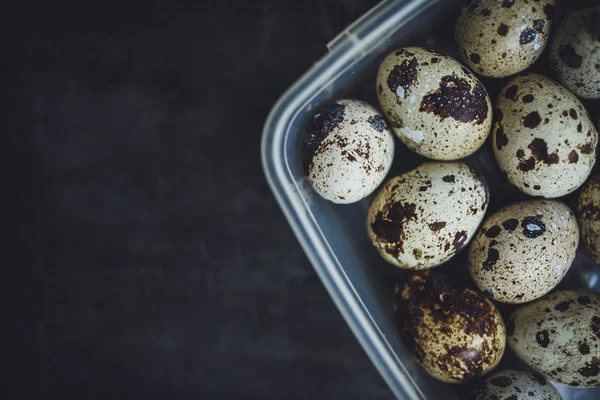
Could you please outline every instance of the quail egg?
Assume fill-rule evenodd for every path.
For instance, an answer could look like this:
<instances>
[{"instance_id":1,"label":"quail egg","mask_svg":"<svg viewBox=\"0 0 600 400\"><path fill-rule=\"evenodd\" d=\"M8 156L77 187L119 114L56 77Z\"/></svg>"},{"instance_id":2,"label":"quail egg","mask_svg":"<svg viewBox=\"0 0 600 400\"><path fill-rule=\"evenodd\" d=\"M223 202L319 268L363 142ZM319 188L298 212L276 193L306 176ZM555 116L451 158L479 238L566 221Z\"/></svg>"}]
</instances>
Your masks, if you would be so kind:
<instances>
[{"instance_id":1,"label":"quail egg","mask_svg":"<svg viewBox=\"0 0 600 400\"><path fill-rule=\"evenodd\" d=\"M413 274L405 281L398 284L395 289L394 309L404 342L420 364L431 376L448 383L464 383L478 376L484 375L494 369L501 359L505 349L506 333L504 324L501 316L493 304L478 292L469 289L457 287L444 276L436 271L426 271Z\"/></svg>"},{"instance_id":2,"label":"quail egg","mask_svg":"<svg viewBox=\"0 0 600 400\"><path fill-rule=\"evenodd\" d=\"M550 62L559 79L567 88L580 97L590 99L600 99L600 5L581 10L568 15L558 28L550 48Z\"/></svg>"},{"instance_id":3,"label":"quail egg","mask_svg":"<svg viewBox=\"0 0 600 400\"><path fill-rule=\"evenodd\" d=\"M578 211L578 216L581 233L581 237L587 248L593 256L596 263L600 265L600 175L593 175L583 186L579 194Z\"/></svg>"},{"instance_id":4,"label":"quail egg","mask_svg":"<svg viewBox=\"0 0 600 400\"><path fill-rule=\"evenodd\" d=\"M572 211L563 203L550 200L535 200L510 205L500 210L485 220L475 237L469 250L469 270L476 286L495 300L506 303L525 303L543 296L555 287L564 277L575 258L579 237L578 224Z\"/></svg>"},{"instance_id":5,"label":"quail egg","mask_svg":"<svg viewBox=\"0 0 600 400\"><path fill-rule=\"evenodd\" d=\"M344 204L356 202L368 196L381 184L390 168L394 157L394 139L383 117L369 104L356 100L339 100L327 106L314 115L308 125L308 135L302 150L302 160L304 169L310 183L316 192L324 198L333 202Z\"/></svg>"},{"instance_id":6,"label":"quail egg","mask_svg":"<svg viewBox=\"0 0 600 400\"><path fill-rule=\"evenodd\" d=\"M518 357L532 368L555 381L575 387L600 386L600 296L596 293L581 291L558 291L550 294L536 301L518 308L507 322L508 344Z\"/></svg>"},{"instance_id":7,"label":"quail egg","mask_svg":"<svg viewBox=\"0 0 600 400\"><path fill-rule=\"evenodd\" d=\"M493 399L530 400L562 400L560 394L553 386L548 383L544 377L538 374L530 372L511 369L507 369L499 372L495 372L477 385L470 394L469 400L489 400Z\"/></svg>"},{"instance_id":8,"label":"quail egg","mask_svg":"<svg viewBox=\"0 0 600 400\"><path fill-rule=\"evenodd\" d=\"M555 7L555 0L536 0L536 2L509 0L469 0L464 6L456 24L455 37L462 57L467 66L482 76L497 78L509 76L525 70L538 59L546 47L553 19Z\"/></svg>"},{"instance_id":9,"label":"quail egg","mask_svg":"<svg viewBox=\"0 0 600 400\"><path fill-rule=\"evenodd\" d=\"M405 174L389 179L379 191L371 204L368 214L367 228L371 241L386 261L403 269L428 269L439 265L449 260L468 243L485 215L489 198L487 184L480 175L463 163L428 162Z\"/></svg>"},{"instance_id":10,"label":"quail egg","mask_svg":"<svg viewBox=\"0 0 600 400\"><path fill-rule=\"evenodd\" d=\"M377 92L381 107L399 138L412 150L428 158L438 160L454 160L466 157L480 148L488 136L491 126L491 103L487 92L474 74L451 57L418 47L409 47L392 52L381 64L377 77Z\"/></svg>"},{"instance_id":11,"label":"quail egg","mask_svg":"<svg viewBox=\"0 0 600 400\"><path fill-rule=\"evenodd\" d=\"M513 79L502 89L496 104L493 133L494 150L497 162L511 183L529 195L550 198L560 197L572 192L585 182L596 160L596 149L598 135L589 115L580 101L562 85L539 74L524 74Z\"/></svg>"}]
</instances>

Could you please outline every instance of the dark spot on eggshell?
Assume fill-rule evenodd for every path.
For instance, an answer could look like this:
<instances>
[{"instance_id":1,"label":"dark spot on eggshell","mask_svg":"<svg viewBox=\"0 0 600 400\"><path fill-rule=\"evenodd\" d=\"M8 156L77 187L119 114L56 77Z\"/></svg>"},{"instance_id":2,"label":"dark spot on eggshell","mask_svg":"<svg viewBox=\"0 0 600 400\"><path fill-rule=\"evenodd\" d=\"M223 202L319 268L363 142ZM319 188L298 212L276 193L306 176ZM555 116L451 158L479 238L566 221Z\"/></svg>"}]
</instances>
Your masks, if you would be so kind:
<instances>
[{"instance_id":1,"label":"dark spot on eggshell","mask_svg":"<svg viewBox=\"0 0 600 400\"><path fill-rule=\"evenodd\" d=\"M569 308L569 306L572 301L570 300L566 300L558 304L553 308L558 311L563 312L567 311Z\"/></svg>"},{"instance_id":2,"label":"dark spot on eggshell","mask_svg":"<svg viewBox=\"0 0 600 400\"><path fill-rule=\"evenodd\" d=\"M578 373L581 375L585 377L589 377L596 376L600 373L600 367L597 362L593 362L590 364L586 364L586 366L582 368L578 369Z\"/></svg>"},{"instance_id":3,"label":"dark spot on eggshell","mask_svg":"<svg viewBox=\"0 0 600 400\"><path fill-rule=\"evenodd\" d=\"M382 132L387 128L385 123L382 117L378 115L373 115L367 119L367 121L373 128L379 132Z\"/></svg>"},{"instance_id":4,"label":"dark spot on eggshell","mask_svg":"<svg viewBox=\"0 0 600 400\"><path fill-rule=\"evenodd\" d=\"M441 59L437 57L433 57L432 59L431 57L431 63L434 64L438 63L442 60Z\"/></svg>"},{"instance_id":5,"label":"dark spot on eggshell","mask_svg":"<svg viewBox=\"0 0 600 400\"><path fill-rule=\"evenodd\" d=\"M428 224L429 227L431 231L436 232L437 232L446 226L446 222L441 221L437 221L439 222L436 222Z\"/></svg>"},{"instance_id":6,"label":"dark spot on eggshell","mask_svg":"<svg viewBox=\"0 0 600 400\"><path fill-rule=\"evenodd\" d=\"M491 11L490 10L486 8L487 9L482 9L480 13L481 15L485 17L489 17L491 15Z\"/></svg>"},{"instance_id":7,"label":"dark spot on eggshell","mask_svg":"<svg viewBox=\"0 0 600 400\"><path fill-rule=\"evenodd\" d=\"M447 175L443 177L442 180L447 183L455 183L455 176L453 175Z\"/></svg>"},{"instance_id":8,"label":"dark spot on eggshell","mask_svg":"<svg viewBox=\"0 0 600 400\"><path fill-rule=\"evenodd\" d=\"M528 44L532 42L536 39L537 33L535 29L533 28L526 28L521 32L519 40L520 45L524 45Z\"/></svg>"},{"instance_id":9,"label":"dark spot on eggshell","mask_svg":"<svg viewBox=\"0 0 600 400\"><path fill-rule=\"evenodd\" d=\"M503 222L503 228L509 231L514 231L518 226L518 220L513 218L511 219L509 219Z\"/></svg>"},{"instance_id":10,"label":"dark spot on eggshell","mask_svg":"<svg viewBox=\"0 0 600 400\"><path fill-rule=\"evenodd\" d=\"M408 221L418 219L415 212L416 206L414 203L395 203L391 205L387 205L382 211L377 214L375 220L370 226L378 239L387 243L386 250L389 254L397 254L403 252L404 232L404 224Z\"/></svg>"},{"instance_id":11,"label":"dark spot on eggshell","mask_svg":"<svg viewBox=\"0 0 600 400\"><path fill-rule=\"evenodd\" d=\"M550 340L549 339L549 334L547 330L543 330L536 333L536 340L539 345L544 348L547 348L549 344Z\"/></svg>"},{"instance_id":12,"label":"dark spot on eggshell","mask_svg":"<svg viewBox=\"0 0 600 400\"><path fill-rule=\"evenodd\" d=\"M580 122L577 127L577 130L580 134L582 131L582 123Z\"/></svg>"},{"instance_id":13,"label":"dark spot on eggshell","mask_svg":"<svg viewBox=\"0 0 600 400\"><path fill-rule=\"evenodd\" d=\"M506 25L502 23L501 22L498 28L497 27L497 32L499 35L504 37L507 36L507 35L509 31L509 26Z\"/></svg>"},{"instance_id":14,"label":"dark spot on eggshell","mask_svg":"<svg viewBox=\"0 0 600 400\"><path fill-rule=\"evenodd\" d=\"M334 129L344 120L345 111L346 105L334 103L324 108L311 119L307 128L308 136L304 143L302 153L302 162L304 169L304 171L308 176L309 172L310 166L321 144Z\"/></svg>"},{"instance_id":15,"label":"dark spot on eggshell","mask_svg":"<svg viewBox=\"0 0 600 400\"><path fill-rule=\"evenodd\" d=\"M490 271L496 263L499 258L499 253L497 249L492 248L488 248L487 258L482 264L482 268L486 271Z\"/></svg>"},{"instance_id":16,"label":"dark spot on eggshell","mask_svg":"<svg viewBox=\"0 0 600 400\"><path fill-rule=\"evenodd\" d=\"M588 143L581 145L577 146L577 147L583 155L584 154L590 154L592 151L592 145L589 143Z\"/></svg>"},{"instance_id":17,"label":"dark spot on eggshell","mask_svg":"<svg viewBox=\"0 0 600 400\"><path fill-rule=\"evenodd\" d=\"M518 149L520 150L517 150L516 156L520 159L524 157L525 155L525 153L523 149Z\"/></svg>"},{"instance_id":18,"label":"dark spot on eggshell","mask_svg":"<svg viewBox=\"0 0 600 400\"><path fill-rule=\"evenodd\" d=\"M475 64L479 64L481 60L481 59L480 55L476 53L471 53L470 58L470 60Z\"/></svg>"},{"instance_id":19,"label":"dark spot on eggshell","mask_svg":"<svg viewBox=\"0 0 600 400\"><path fill-rule=\"evenodd\" d=\"M569 115L575 120L579 119L578 118L578 115L575 109L571 108L569 111Z\"/></svg>"},{"instance_id":20,"label":"dark spot on eggshell","mask_svg":"<svg viewBox=\"0 0 600 400\"><path fill-rule=\"evenodd\" d=\"M578 299L578 303L585 306L589 305L591 303L591 299L589 297L585 296L579 296Z\"/></svg>"},{"instance_id":21,"label":"dark spot on eggshell","mask_svg":"<svg viewBox=\"0 0 600 400\"><path fill-rule=\"evenodd\" d=\"M573 164L578 162L579 157L576 151L574 150L573 150L569 153L568 160L569 158L569 163Z\"/></svg>"},{"instance_id":22,"label":"dark spot on eggshell","mask_svg":"<svg viewBox=\"0 0 600 400\"><path fill-rule=\"evenodd\" d=\"M512 381L509 377L503 376L498 376L489 380L489 383L497 387L505 388L511 386L512 382Z\"/></svg>"},{"instance_id":23,"label":"dark spot on eggshell","mask_svg":"<svg viewBox=\"0 0 600 400\"><path fill-rule=\"evenodd\" d=\"M534 96L530 94L523 96L522 101L525 103L530 103L534 101Z\"/></svg>"},{"instance_id":24,"label":"dark spot on eggshell","mask_svg":"<svg viewBox=\"0 0 600 400\"><path fill-rule=\"evenodd\" d=\"M502 7L506 8L510 8L514 5L515 1L516 0L504 0L502 4Z\"/></svg>"},{"instance_id":25,"label":"dark spot on eggshell","mask_svg":"<svg viewBox=\"0 0 600 400\"><path fill-rule=\"evenodd\" d=\"M555 8L554 6L550 4L546 4L543 8L543 10L547 18L547 19L551 20L554 18L555 12Z\"/></svg>"},{"instance_id":26,"label":"dark spot on eggshell","mask_svg":"<svg viewBox=\"0 0 600 400\"><path fill-rule=\"evenodd\" d=\"M413 250L413 255L417 261L418 260L422 257L422 250L417 248L416 248L414 249Z\"/></svg>"},{"instance_id":27,"label":"dark spot on eggshell","mask_svg":"<svg viewBox=\"0 0 600 400\"><path fill-rule=\"evenodd\" d=\"M503 125L499 125L497 129L496 130L496 146L498 150L502 150L502 148L508 144L508 138L504 131Z\"/></svg>"},{"instance_id":28,"label":"dark spot on eggshell","mask_svg":"<svg viewBox=\"0 0 600 400\"><path fill-rule=\"evenodd\" d=\"M523 219L521 223L521 227L523 228L523 232L522 232L525 237L533 239L538 237L542 235L546 232L546 226L540 218L536 216L528 216Z\"/></svg>"},{"instance_id":29,"label":"dark spot on eggshell","mask_svg":"<svg viewBox=\"0 0 600 400\"><path fill-rule=\"evenodd\" d=\"M564 64L571 68L577 69L581 67L583 59L579 54L577 54L573 46L569 43L560 47L559 52L559 57Z\"/></svg>"},{"instance_id":30,"label":"dark spot on eggshell","mask_svg":"<svg viewBox=\"0 0 600 400\"><path fill-rule=\"evenodd\" d=\"M418 71L417 67L418 63L416 58L413 58L409 60L405 60L399 65L395 65L388 77L387 82L389 89L396 93L398 87L402 87L406 89L416 82Z\"/></svg>"},{"instance_id":31,"label":"dark spot on eggshell","mask_svg":"<svg viewBox=\"0 0 600 400\"><path fill-rule=\"evenodd\" d=\"M584 342L579 345L579 351L582 355L586 355L590 353L590 348L588 344Z\"/></svg>"},{"instance_id":32,"label":"dark spot on eggshell","mask_svg":"<svg viewBox=\"0 0 600 400\"><path fill-rule=\"evenodd\" d=\"M497 225L495 225L487 229L485 233L486 237L490 238L494 238L498 236L501 232L501 228Z\"/></svg>"},{"instance_id":33,"label":"dark spot on eggshell","mask_svg":"<svg viewBox=\"0 0 600 400\"><path fill-rule=\"evenodd\" d=\"M514 101L518 100L517 99L518 86L517 85L513 85L506 89L504 96L506 99L510 99Z\"/></svg>"},{"instance_id":34,"label":"dark spot on eggshell","mask_svg":"<svg viewBox=\"0 0 600 400\"><path fill-rule=\"evenodd\" d=\"M532 170L535 169L535 160L534 156L522 161L518 164L519 171L520 170L524 172L527 172Z\"/></svg>"},{"instance_id":35,"label":"dark spot on eggshell","mask_svg":"<svg viewBox=\"0 0 600 400\"><path fill-rule=\"evenodd\" d=\"M556 152L549 154L548 151L547 144L544 140L539 138L535 138L528 146L531 152L533 157L537 160L549 165L559 163L559 157Z\"/></svg>"},{"instance_id":36,"label":"dark spot on eggshell","mask_svg":"<svg viewBox=\"0 0 600 400\"><path fill-rule=\"evenodd\" d=\"M453 242L453 247L456 252L458 252L463 248L466 243L467 236L467 232L465 231L460 231L455 234L455 236Z\"/></svg>"},{"instance_id":37,"label":"dark spot on eggshell","mask_svg":"<svg viewBox=\"0 0 600 400\"><path fill-rule=\"evenodd\" d=\"M455 75L443 77L439 85L439 89L424 96L419 109L420 112L432 113L442 119L451 118L457 121L465 123L472 122L478 125L483 124L488 116L487 92L478 81L473 88L465 79L460 78Z\"/></svg>"},{"instance_id":38,"label":"dark spot on eggshell","mask_svg":"<svg viewBox=\"0 0 600 400\"><path fill-rule=\"evenodd\" d=\"M532 129L536 128L541 122L542 120L538 112L534 111L534 112L529 113L524 119L523 125L527 128Z\"/></svg>"}]
</instances>

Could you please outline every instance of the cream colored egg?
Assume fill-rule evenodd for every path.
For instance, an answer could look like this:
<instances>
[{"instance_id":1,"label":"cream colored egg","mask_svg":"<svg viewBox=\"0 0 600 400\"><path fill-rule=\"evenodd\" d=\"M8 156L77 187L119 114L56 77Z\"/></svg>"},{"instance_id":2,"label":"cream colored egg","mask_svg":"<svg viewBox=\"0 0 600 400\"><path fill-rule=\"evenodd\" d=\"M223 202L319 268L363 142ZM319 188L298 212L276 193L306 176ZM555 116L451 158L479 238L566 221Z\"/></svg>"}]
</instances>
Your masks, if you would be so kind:
<instances>
[{"instance_id":1,"label":"cream colored egg","mask_svg":"<svg viewBox=\"0 0 600 400\"><path fill-rule=\"evenodd\" d=\"M468 243L476 231L485 214L489 200L488 188L482 177L464 163L452 163L430 162L402 175L390 179L384 184L375 197L368 212L367 227L370 239L385 260L394 265L404 269L428 269L442 264L450 259Z\"/></svg>"},{"instance_id":2,"label":"cream colored egg","mask_svg":"<svg viewBox=\"0 0 600 400\"><path fill-rule=\"evenodd\" d=\"M519 307L507 322L508 344L517 356L533 369L555 381L575 387L591 387L600 385L600 296L596 293L581 291L558 291L550 294L532 303Z\"/></svg>"},{"instance_id":3,"label":"cream colored egg","mask_svg":"<svg viewBox=\"0 0 600 400\"><path fill-rule=\"evenodd\" d=\"M511 183L529 195L550 198L560 197L572 192L585 182L596 160L596 149L598 135L589 115L582 104L576 97L560 84L539 74L523 74L509 81L501 91L496 106L493 133L494 152L497 162Z\"/></svg>"},{"instance_id":4,"label":"cream colored egg","mask_svg":"<svg viewBox=\"0 0 600 400\"><path fill-rule=\"evenodd\" d=\"M583 186L579 194L578 209L578 215L581 237L587 248L593 256L596 263L600 265L600 175L592 175L588 181Z\"/></svg>"},{"instance_id":5,"label":"cream colored egg","mask_svg":"<svg viewBox=\"0 0 600 400\"><path fill-rule=\"evenodd\" d=\"M302 151L303 165L309 181L316 192L324 198L333 202L344 204L356 202L368 196L381 184L390 169L394 155L394 139L383 118L373 107L364 102L356 100L338 100L319 111L308 123L308 135Z\"/></svg>"},{"instance_id":6,"label":"cream colored egg","mask_svg":"<svg viewBox=\"0 0 600 400\"><path fill-rule=\"evenodd\" d=\"M548 383L544 377L538 374L527 371L521 371L512 369L509 369L494 373L478 384L471 393L468 400L489 400L493 399L530 400L563 400L559 393L552 385Z\"/></svg>"},{"instance_id":7,"label":"cream colored egg","mask_svg":"<svg viewBox=\"0 0 600 400\"><path fill-rule=\"evenodd\" d=\"M466 2L456 23L455 36L461 56L468 67L482 76L497 78L513 75L526 69L538 59L546 47L553 20L555 0L538 0L534 2L509 0L475 0Z\"/></svg>"},{"instance_id":8,"label":"cream colored egg","mask_svg":"<svg viewBox=\"0 0 600 400\"><path fill-rule=\"evenodd\" d=\"M535 200L510 205L500 210L485 220L472 242L469 252L469 270L476 286L496 301L515 304L528 302L541 297L553 289L564 277L575 258L579 237L578 225L575 216L565 204L550 200Z\"/></svg>"},{"instance_id":9,"label":"cream colored egg","mask_svg":"<svg viewBox=\"0 0 600 400\"><path fill-rule=\"evenodd\" d=\"M557 30L550 49L550 62L559 79L567 88L580 97L588 99L600 99L600 5L577 11L569 15L562 21Z\"/></svg>"},{"instance_id":10,"label":"cream colored egg","mask_svg":"<svg viewBox=\"0 0 600 400\"><path fill-rule=\"evenodd\" d=\"M377 91L381 109L386 115L398 137L411 149L425 157L437 160L456 160L470 155L482 146L489 134L491 126L491 102L485 89L474 74L451 57L444 56L432 51L416 47L409 47L392 52L381 64L377 77Z\"/></svg>"},{"instance_id":11,"label":"cream colored egg","mask_svg":"<svg viewBox=\"0 0 600 400\"><path fill-rule=\"evenodd\" d=\"M396 286L395 293L394 309L405 344L423 368L434 378L450 383L465 383L479 376L485 375L494 369L500 361L504 352L506 343L506 332L502 317L494 305L481 294L472 290L458 287L436 271L428 271L413 274Z\"/></svg>"}]
</instances>

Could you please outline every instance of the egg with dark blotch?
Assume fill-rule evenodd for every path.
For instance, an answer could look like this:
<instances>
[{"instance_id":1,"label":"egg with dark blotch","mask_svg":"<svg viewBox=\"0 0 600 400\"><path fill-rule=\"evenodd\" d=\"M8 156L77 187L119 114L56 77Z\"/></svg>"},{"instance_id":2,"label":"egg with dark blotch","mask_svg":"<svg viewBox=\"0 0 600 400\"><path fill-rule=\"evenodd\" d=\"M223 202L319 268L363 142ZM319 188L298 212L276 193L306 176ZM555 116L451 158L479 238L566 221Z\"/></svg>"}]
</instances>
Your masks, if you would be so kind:
<instances>
[{"instance_id":1,"label":"egg with dark blotch","mask_svg":"<svg viewBox=\"0 0 600 400\"><path fill-rule=\"evenodd\" d=\"M600 99L600 5L577 11L567 16L558 27L550 48L550 62L560 81L577 96L588 99Z\"/></svg>"},{"instance_id":2,"label":"egg with dark blotch","mask_svg":"<svg viewBox=\"0 0 600 400\"><path fill-rule=\"evenodd\" d=\"M356 100L338 100L319 110L308 123L307 136L302 149L302 163L309 182L320 196L335 203L343 204L354 203L368 196L381 184L391 167L394 155L394 139L383 117L369 104Z\"/></svg>"},{"instance_id":3,"label":"egg with dark blotch","mask_svg":"<svg viewBox=\"0 0 600 400\"><path fill-rule=\"evenodd\" d=\"M482 146L490 132L492 117L492 107L488 93L476 76L468 69L452 58L427 49L416 47L407 47L393 52L384 59L378 71L376 86L380 106L396 134L408 148L425 157L436 160L457 160L472 154Z\"/></svg>"},{"instance_id":4,"label":"egg with dark blotch","mask_svg":"<svg viewBox=\"0 0 600 400\"><path fill-rule=\"evenodd\" d=\"M600 386L600 295L592 292L580 291L557 291L526 305L519 307L507 321L508 344L515 354L531 368L555 381L574 387L591 387Z\"/></svg>"},{"instance_id":5,"label":"egg with dark blotch","mask_svg":"<svg viewBox=\"0 0 600 400\"><path fill-rule=\"evenodd\" d=\"M462 58L466 65L478 74L486 77L499 78L509 76L523 71L533 64L542 54L547 44L554 17L555 5L555 0L538 0L534 3L518 0L479 0L475 1L467 1L456 23L455 37Z\"/></svg>"},{"instance_id":6,"label":"egg with dark blotch","mask_svg":"<svg viewBox=\"0 0 600 400\"><path fill-rule=\"evenodd\" d=\"M505 349L506 331L501 315L492 303L478 292L457 286L448 280L446 276L435 271L426 271L413 274L396 286L394 308L401 333L406 346L424 369L433 377L444 382L453 383L465 383L476 377L487 374L497 366L501 359Z\"/></svg>"},{"instance_id":7,"label":"egg with dark blotch","mask_svg":"<svg viewBox=\"0 0 600 400\"><path fill-rule=\"evenodd\" d=\"M557 82L538 74L522 74L508 82L501 91L494 110L493 145L495 157L499 166L512 184L528 195L549 198L561 197L572 192L585 182L595 164L598 133L588 113L579 99Z\"/></svg>"},{"instance_id":8,"label":"egg with dark blotch","mask_svg":"<svg viewBox=\"0 0 600 400\"><path fill-rule=\"evenodd\" d=\"M510 205L498 211L486 219L475 236L469 249L469 270L474 282L478 288L496 301L515 304L528 302L539 298L546 294L559 284L569 270L575 258L579 239L579 231L576 218L572 211L563 203L550 200L533 200Z\"/></svg>"},{"instance_id":9,"label":"egg with dark blotch","mask_svg":"<svg viewBox=\"0 0 600 400\"><path fill-rule=\"evenodd\" d=\"M490 400L494 399L498 400L502 399L507 400L561 400L562 398L559 393L552 385L548 383L544 377L538 374L526 371L522 371L511 369L507 369L492 374L476 385L467 400Z\"/></svg>"},{"instance_id":10,"label":"egg with dark blotch","mask_svg":"<svg viewBox=\"0 0 600 400\"><path fill-rule=\"evenodd\" d=\"M475 233L485 214L489 200L489 194L487 183L477 171L462 163L428 162L409 172L389 179L377 193L369 209L367 219L367 228L370 239L383 258L390 263L400 268L420 270L435 267L449 260L468 244Z\"/></svg>"},{"instance_id":11,"label":"egg with dark blotch","mask_svg":"<svg viewBox=\"0 0 600 400\"><path fill-rule=\"evenodd\" d=\"M583 186L579 194L578 206L577 211L580 230L582 240L588 250L592 255L596 264L600 265L600 175L592 175L588 181Z\"/></svg>"}]
</instances>

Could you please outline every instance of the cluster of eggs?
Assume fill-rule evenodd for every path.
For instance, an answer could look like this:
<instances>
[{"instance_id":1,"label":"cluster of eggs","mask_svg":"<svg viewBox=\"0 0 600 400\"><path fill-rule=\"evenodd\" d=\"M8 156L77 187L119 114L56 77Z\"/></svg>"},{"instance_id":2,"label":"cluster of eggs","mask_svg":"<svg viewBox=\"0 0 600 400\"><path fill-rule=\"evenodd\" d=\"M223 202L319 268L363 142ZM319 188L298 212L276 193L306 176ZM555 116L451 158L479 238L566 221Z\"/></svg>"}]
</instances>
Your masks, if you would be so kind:
<instances>
[{"instance_id":1,"label":"cluster of eggs","mask_svg":"<svg viewBox=\"0 0 600 400\"><path fill-rule=\"evenodd\" d=\"M367 229L370 239L385 261L414 273L396 286L394 307L406 344L429 375L446 382L463 383L492 371L502 358L506 344L531 368L550 379L572 386L600 386L600 295L581 291L554 291L573 263L580 237L600 264L600 176L589 177L595 164L598 132L581 99L600 99L600 6L568 14L555 29L552 43L548 43L555 16L555 0L468 0L456 24L455 36L463 64L451 57L421 47L407 47L391 52L381 63L375 83L381 112L359 100L338 100L325 107L311 118L301 157L308 180L319 195L335 203L354 203L377 191L368 210ZM534 199L509 205L486 217L490 194L484 175L461 160L481 148L490 135L496 163L511 184ZM552 400L561 396L537 374L506 369L487 378L474 389L473 399L513 395L516 387ZM478 291L466 288L432 269L445 263L468 245L468 270ZM408 172L385 180L395 156L394 134L412 151L431 160ZM527 70L548 47L551 67L558 81ZM487 78L508 78L494 104L477 75ZM581 188L577 214L558 199ZM520 306L505 322L492 301Z\"/></svg>"}]
</instances>

